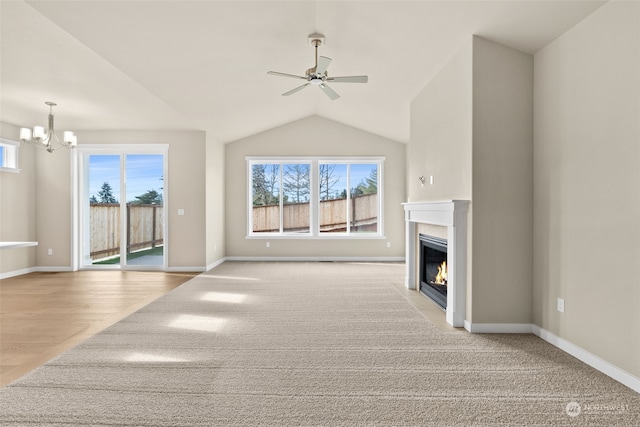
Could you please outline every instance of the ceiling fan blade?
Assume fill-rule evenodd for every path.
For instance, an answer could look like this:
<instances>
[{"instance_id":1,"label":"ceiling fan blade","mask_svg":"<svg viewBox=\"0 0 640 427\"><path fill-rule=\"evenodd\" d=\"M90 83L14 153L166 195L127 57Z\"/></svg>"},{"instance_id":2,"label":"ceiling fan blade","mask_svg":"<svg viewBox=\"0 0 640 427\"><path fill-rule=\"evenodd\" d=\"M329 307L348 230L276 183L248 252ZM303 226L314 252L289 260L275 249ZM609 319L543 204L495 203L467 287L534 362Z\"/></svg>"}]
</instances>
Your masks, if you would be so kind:
<instances>
[{"instance_id":1,"label":"ceiling fan blade","mask_svg":"<svg viewBox=\"0 0 640 427\"><path fill-rule=\"evenodd\" d=\"M340 96L332 89L328 86L323 83L319 85L319 87L331 100L335 100L339 98Z\"/></svg>"},{"instance_id":2,"label":"ceiling fan blade","mask_svg":"<svg viewBox=\"0 0 640 427\"><path fill-rule=\"evenodd\" d=\"M306 81L306 77L289 74L272 71L268 71L267 74L272 75L283 77L287 77L299 79L305 79Z\"/></svg>"},{"instance_id":3,"label":"ceiling fan blade","mask_svg":"<svg viewBox=\"0 0 640 427\"><path fill-rule=\"evenodd\" d=\"M368 81L368 76L346 76L344 77L329 77L325 80L327 81L336 82L357 83L367 83Z\"/></svg>"},{"instance_id":4,"label":"ceiling fan blade","mask_svg":"<svg viewBox=\"0 0 640 427\"><path fill-rule=\"evenodd\" d=\"M332 60L331 58L320 56L317 61L316 74L324 74Z\"/></svg>"},{"instance_id":5,"label":"ceiling fan blade","mask_svg":"<svg viewBox=\"0 0 640 427\"><path fill-rule=\"evenodd\" d=\"M301 90L308 86L311 83L307 83L303 85L293 89L289 91L282 94L282 96L288 96Z\"/></svg>"}]
</instances>

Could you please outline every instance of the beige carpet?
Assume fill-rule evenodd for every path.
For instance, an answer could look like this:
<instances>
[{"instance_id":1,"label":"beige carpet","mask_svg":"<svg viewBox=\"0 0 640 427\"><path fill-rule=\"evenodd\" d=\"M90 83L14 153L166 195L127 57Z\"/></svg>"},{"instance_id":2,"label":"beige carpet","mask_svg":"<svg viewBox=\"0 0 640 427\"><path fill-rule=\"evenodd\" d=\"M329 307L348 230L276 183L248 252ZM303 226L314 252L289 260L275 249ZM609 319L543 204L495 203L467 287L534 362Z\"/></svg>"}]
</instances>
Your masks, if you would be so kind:
<instances>
[{"instance_id":1,"label":"beige carpet","mask_svg":"<svg viewBox=\"0 0 640 427\"><path fill-rule=\"evenodd\" d=\"M474 335L458 330L447 332L436 327L404 297L397 287L403 280L403 264L339 263L251 263L229 262L191 280L160 299L0 391L0 425L227 426L247 425L370 426L470 426L503 425L640 426L640 395L601 374L532 335Z\"/></svg>"}]
</instances>

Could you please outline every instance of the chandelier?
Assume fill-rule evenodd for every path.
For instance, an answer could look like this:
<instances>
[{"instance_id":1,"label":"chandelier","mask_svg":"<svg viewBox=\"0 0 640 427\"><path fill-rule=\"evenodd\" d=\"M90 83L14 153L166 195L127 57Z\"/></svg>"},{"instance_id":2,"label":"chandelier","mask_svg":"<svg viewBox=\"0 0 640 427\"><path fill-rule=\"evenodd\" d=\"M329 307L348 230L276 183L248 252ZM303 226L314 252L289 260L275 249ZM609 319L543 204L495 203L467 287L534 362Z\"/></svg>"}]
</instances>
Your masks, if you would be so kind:
<instances>
[{"instance_id":1,"label":"chandelier","mask_svg":"<svg viewBox=\"0 0 640 427\"><path fill-rule=\"evenodd\" d=\"M20 128L20 140L24 142L31 142L37 146L45 149L50 153L64 147L71 149L75 148L77 144L77 136L71 131L63 131L63 142L60 141L54 130L54 122L53 107L57 105L56 103L48 101L44 103L49 106L48 125L48 129L46 130L41 126L34 126L33 130L26 128Z\"/></svg>"}]
</instances>

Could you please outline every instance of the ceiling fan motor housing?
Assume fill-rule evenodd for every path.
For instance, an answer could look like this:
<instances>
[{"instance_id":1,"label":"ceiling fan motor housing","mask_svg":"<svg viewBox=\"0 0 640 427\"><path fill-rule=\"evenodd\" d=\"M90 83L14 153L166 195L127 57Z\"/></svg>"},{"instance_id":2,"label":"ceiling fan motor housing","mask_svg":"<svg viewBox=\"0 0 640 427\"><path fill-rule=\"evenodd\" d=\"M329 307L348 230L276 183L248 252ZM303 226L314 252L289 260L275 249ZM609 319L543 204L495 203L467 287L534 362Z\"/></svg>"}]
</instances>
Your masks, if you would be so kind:
<instances>
[{"instance_id":1,"label":"ceiling fan motor housing","mask_svg":"<svg viewBox=\"0 0 640 427\"><path fill-rule=\"evenodd\" d=\"M317 33L313 33L308 36L308 43L312 46L320 46L325 43L325 39L324 35Z\"/></svg>"},{"instance_id":2,"label":"ceiling fan motor housing","mask_svg":"<svg viewBox=\"0 0 640 427\"><path fill-rule=\"evenodd\" d=\"M320 74L316 73L316 67L315 67L308 69L306 72L306 77L309 82L309 83L317 85L321 84L325 81L327 77L327 73L325 71L325 74Z\"/></svg>"}]
</instances>

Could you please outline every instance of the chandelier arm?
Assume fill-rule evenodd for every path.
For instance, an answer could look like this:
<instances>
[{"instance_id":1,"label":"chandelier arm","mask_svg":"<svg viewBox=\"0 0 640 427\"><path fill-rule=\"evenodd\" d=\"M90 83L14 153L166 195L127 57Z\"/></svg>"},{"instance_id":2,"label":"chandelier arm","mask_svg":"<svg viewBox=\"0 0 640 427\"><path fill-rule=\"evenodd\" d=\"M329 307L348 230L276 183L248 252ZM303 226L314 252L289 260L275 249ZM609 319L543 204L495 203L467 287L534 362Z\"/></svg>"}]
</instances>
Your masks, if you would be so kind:
<instances>
[{"instance_id":1,"label":"chandelier arm","mask_svg":"<svg viewBox=\"0 0 640 427\"><path fill-rule=\"evenodd\" d=\"M65 130L63 140L61 142L57 134L56 136L53 113L53 107L58 104L54 102L48 101L44 103L49 106L48 126L46 133L43 128L39 126L33 127L33 135L30 129L24 128L20 129L20 140L24 142L29 142L39 148L44 148L50 153L51 153L62 148L72 149L76 147L78 140L73 132Z\"/></svg>"},{"instance_id":2,"label":"chandelier arm","mask_svg":"<svg viewBox=\"0 0 640 427\"><path fill-rule=\"evenodd\" d=\"M62 142L55 132L54 121L53 107L57 105L56 103L48 101L44 103L49 106L50 110L48 116L48 128L46 132L39 126L34 127L33 138L30 130L26 128L21 129L21 140L24 142L29 142L37 147L46 149L50 153L62 148L74 149L77 143L77 139L72 131L67 132L66 131ZM38 127L38 136L36 136L36 130ZM42 132L44 135L41 137L39 136Z\"/></svg>"}]
</instances>

